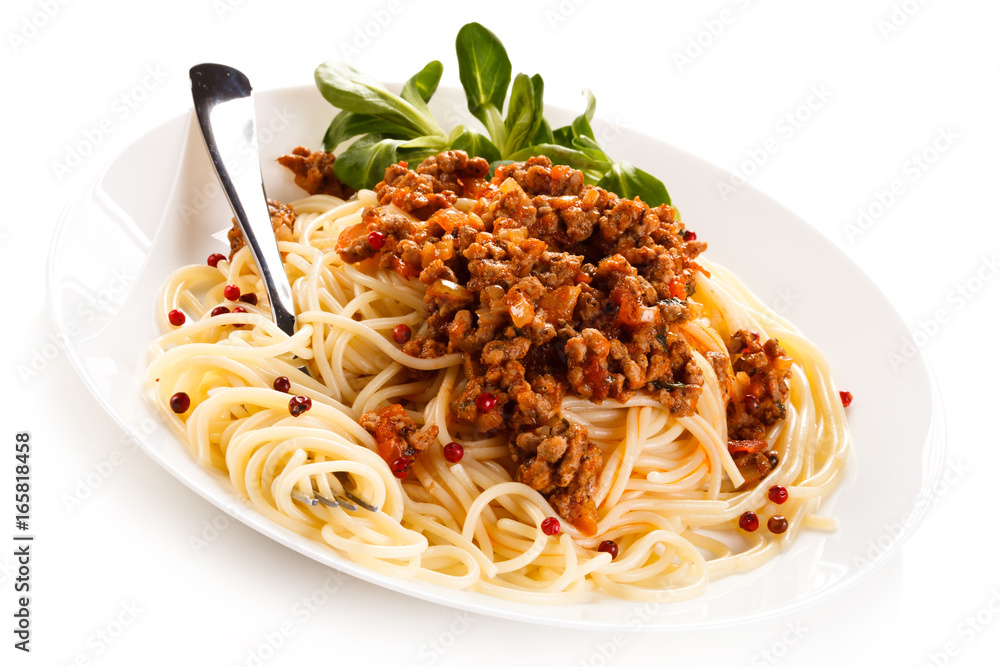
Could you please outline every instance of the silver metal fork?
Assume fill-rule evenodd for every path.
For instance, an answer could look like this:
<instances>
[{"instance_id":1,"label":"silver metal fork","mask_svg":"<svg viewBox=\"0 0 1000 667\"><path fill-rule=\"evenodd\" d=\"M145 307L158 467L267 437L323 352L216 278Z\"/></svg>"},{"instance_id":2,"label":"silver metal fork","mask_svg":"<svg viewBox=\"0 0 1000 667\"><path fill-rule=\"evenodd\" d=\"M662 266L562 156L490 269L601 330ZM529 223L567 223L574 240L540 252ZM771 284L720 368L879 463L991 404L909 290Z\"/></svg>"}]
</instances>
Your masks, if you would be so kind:
<instances>
[{"instance_id":1,"label":"silver metal fork","mask_svg":"<svg viewBox=\"0 0 1000 667\"><path fill-rule=\"evenodd\" d=\"M357 511L359 506L364 509L373 512L378 511L378 508L366 502L351 492L346 490L346 484L349 480L349 474L339 471L335 474L345 487L344 495L335 495L333 499L325 497L314 491L312 497L297 491L293 491L291 495L293 499L308 505L313 506L320 504L329 507L340 507L352 511Z\"/></svg>"},{"instance_id":2,"label":"silver metal fork","mask_svg":"<svg viewBox=\"0 0 1000 667\"><path fill-rule=\"evenodd\" d=\"M290 336L294 333L296 319L291 287L284 269L271 221L260 169L254 105L249 79L240 71L222 64L203 63L190 68L192 95L198 123L212 163L265 286L274 322L284 332ZM310 496L294 491L293 498L310 506L323 505L357 511L358 507L374 512L379 509L346 490L353 482L347 473L334 473L346 491L332 500L316 493Z\"/></svg>"}]
</instances>

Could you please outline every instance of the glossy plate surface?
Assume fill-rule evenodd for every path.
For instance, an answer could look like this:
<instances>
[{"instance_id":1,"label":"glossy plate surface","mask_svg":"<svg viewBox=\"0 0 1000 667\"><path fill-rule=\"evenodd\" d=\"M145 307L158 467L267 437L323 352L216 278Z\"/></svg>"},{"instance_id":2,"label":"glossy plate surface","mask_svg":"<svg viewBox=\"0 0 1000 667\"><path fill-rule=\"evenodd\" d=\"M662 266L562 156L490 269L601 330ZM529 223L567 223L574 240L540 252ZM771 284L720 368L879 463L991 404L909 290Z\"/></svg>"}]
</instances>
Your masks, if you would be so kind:
<instances>
[{"instance_id":1,"label":"glossy plate surface","mask_svg":"<svg viewBox=\"0 0 1000 667\"><path fill-rule=\"evenodd\" d=\"M49 280L52 315L72 362L92 394L155 461L204 498L261 533L320 562L386 588L442 604L506 618L572 627L665 630L726 625L773 615L816 602L857 582L885 560L922 519L942 464L944 440L934 386L921 356L889 360L911 336L891 305L861 271L831 243L789 211L746 184L724 202L717 192L717 182L729 182L729 174L651 137L595 121L595 134L611 156L628 160L663 179L688 228L709 244L706 257L733 270L760 298L794 322L828 356L839 386L852 391L856 400L848 412L855 451L837 496L822 509L841 521L835 533L803 532L792 548L755 571L714 581L705 596L686 602L649 606L603 597L572 605L531 606L372 573L326 548L270 523L234 495L226 478L199 466L143 398L142 379L148 342L158 335L151 310L161 284L177 266L203 262L210 253L228 251L224 235L232 218L190 114L172 120L137 140L113 161L95 183L69 206L61 220L50 256ZM317 147L334 111L311 86L255 93L265 185L270 198L288 201L302 196L289 174L273 160L297 146ZM467 114L460 90L440 89L430 107L448 125ZM578 112L550 109L554 125L570 121Z\"/></svg>"}]
</instances>

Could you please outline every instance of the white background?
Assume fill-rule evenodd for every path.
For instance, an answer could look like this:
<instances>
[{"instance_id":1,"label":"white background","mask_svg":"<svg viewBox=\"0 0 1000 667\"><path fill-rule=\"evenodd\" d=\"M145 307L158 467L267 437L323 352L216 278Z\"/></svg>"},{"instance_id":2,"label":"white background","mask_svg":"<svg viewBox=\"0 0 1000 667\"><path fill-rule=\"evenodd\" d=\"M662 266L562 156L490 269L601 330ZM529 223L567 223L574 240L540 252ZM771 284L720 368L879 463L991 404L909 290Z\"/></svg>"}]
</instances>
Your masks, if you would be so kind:
<instances>
[{"instance_id":1,"label":"white background","mask_svg":"<svg viewBox=\"0 0 1000 667\"><path fill-rule=\"evenodd\" d=\"M2 72L0 265L5 286L0 468L0 522L13 521L13 441L16 431L30 430L33 442L32 653L13 650L13 547L0 549L0 663L21 665L254 664L253 654L273 655L266 665L299 663L406 665L525 664L896 665L993 665L1000 646L1000 575L996 566L997 398L997 188L1000 127L998 4L987 0L843 0L839 2L728 0L701 3L576 0L501 3L384 1L266 3L262 0L183 0L171 3L6 1L0 21ZM846 252L887 295L921 343L940 390L946 417L948 479L941 482L926 521L890 562L838 597L788 616L722 630L628 635L538 627L459 612L409 598L349 578L313 612L295 612L329 577L324 567L269 541L197 497L135 448L89 395L61 350L36 363L54 332L47 305L45 262L59 215L121 150L148 130L190 108L188 67L201 61L225 62L248 72L257 89L310 83L317 63L344 56L379 79L400 81L432 58L445 62L444 85L458 85L453 47L457 28L471 19L484 23L504 41L516 71L543 74L548 103L580 109L582 87L595 90L598 116L666 141L733 172L745 164L750 183L789 207ZM846 335L865 345L865 322L853 320L849 293L834 308ZM61 171L71 149L96 143L77 167ZM801 121L791 135L779 128L786 114L799 112ZM856 228L859 206L879 212L864 229ZM767 144L774 149L760 167L746 161ZM912 158L926 153L934 162L914 171ZM971 291L960 307L954 295L960 287ZM878 387L864 389L866 401L878 401ZM904 188L889 201L890 185L898 179Z\"/></svg>"}]
</instances>

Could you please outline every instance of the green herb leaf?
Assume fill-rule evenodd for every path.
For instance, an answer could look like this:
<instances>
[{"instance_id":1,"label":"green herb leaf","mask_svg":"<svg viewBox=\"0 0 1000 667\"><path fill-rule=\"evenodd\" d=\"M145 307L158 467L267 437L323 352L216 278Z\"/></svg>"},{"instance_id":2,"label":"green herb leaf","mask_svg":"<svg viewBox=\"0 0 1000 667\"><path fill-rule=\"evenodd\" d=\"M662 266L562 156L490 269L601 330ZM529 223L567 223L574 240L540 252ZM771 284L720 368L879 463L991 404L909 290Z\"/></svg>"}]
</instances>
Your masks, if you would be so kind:
<instances>
[{"instance_id":1,"label":"green herb leaf","mask_svg":"<svg viewBox=\"0 0 1000 667\"><path fill-rule=\"evenodd\" d=\"M384 178L385 170L400 159L396 151L404 141L398 139L384 138L377 135L366 135L354 143L346 150L338 156L334 165L334 172L340 180L355 189L371 188Z\"/></svg>"},{"instance_id":2,"label":"green herb leaf","mask_svg":"<svg viewBox=\"0 0 1000 667\"><path fill-rule=\"evenodd\" d=\"M429 102L437 88L443 72L443 64L436 60L427 64L423 69L408 80L404 85L400 96L415 106Z\"/></svg>"},{"instance_id":3,"label":"green herb leaf","mask_svg":"<svg viewBox=\"0 0 1000 667\"><path fill-rule=\"evenodd\" d=\"M373 116L362 114L357 114L347 111L340 111L333 119L324 136L322 146L325 151L334 152L339 145L346 140L356 136L373 133L395 138L409 138L417 136L421 136L410 129Z\"/></svg>"},{"instance_id":4,"label":"green herb leaf","mask_svg":"<svg viewBox=\"0 0 1000 667\"><path fill-rule=\"evenodd\" d=\"M612 192L623 198L631 199L637 196L651 207L672 203L663 183L650 174L624 161L613 164L603 177L596 185Z\"/></svg>"},{"instance_id":5,"label":"green herb leaf","mask_svg":"<svg viewBox=\"0 0 1000 667\"><path fill-rule=\"evenodd\" d=\"M469 110L473 115L487 126L494 141L498 139L494 132L499 130L487 107L492 105L493 111L498 115L503 106L511 76L511 64L503 45L495 35L480 24L473 22L461 27L456 39L456 47L459 69L459 76L465 91Z\"/></svg>"},{"instance_id":6,"label":"green herb leaf","mask_svg":"<svg viewBox=\"0 0 1000 667\"><path fill-rule=\"evenodd\" d=\"M401 149L428 149L433 150L435 154L445 150L448 146L447 138L435 135L428 135L404 141L400 146Z\"/></svg>"},{"instance_id":7,"label":"green herb leaf","mask_svg":"<svg viewBox=\"0 0 1000 667\"><path fill-rule=\"evenodd\" d=\"M476 156L481 157L492 163L493 162L501 159L501 154L494 144L485 136L477 132L475 132L463 126L464 130L451 142L450 148L458 150L463 150L470 156Z\"/></svg>"},{"instance_id":8,"label":"green herb leaf","mask_svg":"<svg viewBox=\"0 0 1000 667\"><path fill-rule=\"evenodd\" d=\"M427 106L440 81L444 66L438 61L432 61L406 82L399 97L393 94L374 79L346 64L330 61L320 64L315 75L317 86L325 98L341 110L329 125L323 141L323 149L333 151L350 138L361 137L339 156L334 171L347 184L355 188L375 186L384 176L384 170L398 161L420 159L452 147L489 160L492 168L539 154L582 171L586 180L628 199L637 196L651 206L670 203L669 193L658 179L626 162L613 162L596 141L592 125L597 101L590 90L583 90L587 109L568 125L553 130L544 117L543 98L544 85L540 75L518 74L511 88L505 118L501 115L511 82L511 64L504 46L492 32L476 22L461 27L455 42L460 76L470 112L485 125L488 137L462 125L446 135Z\"/></svg>"},{"instance_id":9,"label":"green herb leaf","mask_svg":"<svg viewBox=\"0 0 1000 667\"><path fill-rule=\"evenodd\" d=\"M433 115L427 106L427 102L436 90L443 71L443 65L438 61L431 61L423 69L408 80L403 86L400 96L404 101L408 102L424 116L433 119Z\"/></svg>"},{"instance_id":10,"label":"green herb leaf","mask_svg":"<svg viewBox=\"0 0 1000 667\"><path fill-rule=\"evenodd\" d=\"M506 135L501 151L505 156L509 156L524 147L532 136L537 132L542 120L542 91L543 85L540 76L530 77L524 74L518 74L515 78L511 91L506 118L504 124Z\"/></svg>"},{"instance_id":11,"label":"green herb leaf","mask_svg":"<svg viewBox=\"0 0 1000 667\"><path fill-rule=\"evenodd\" d=\"M537 144L556 143L551 127L546 119L543 117L540 125L534 136L530 139L529 144L533 145Z\"/></svg>"},{"instance_id":12,"label":"green herb leaf","mask_svg":"<svg viewBox=\"0 0 1000 667\"><path fill-rule=\"evenodd\" d=\"M444 134L434 118L426 109L418 109L411 103L393 94L375 79L345 63L334 61L326 61L319 66L315 73L316 84L322 95L334 106L354 113L374 116L414 131L415 135Z\"/></svg>"},{"instance_id":13,"label":"green herb leaf","mask_svg":"<svg viewBox=\"0 0 1000 667\"><path fill-rule=\"evenodd\" d=\"M596 108L596 99L592 92L588 89L584 89L583 94L587 100L587 106L585 112L576 118L572 123L573 132L575 137L588 137L593 140L595 139L591 123L593 119Z\"/></svg>"},{"instance_id":14,"label":"green herb leaf","mask_svg":"<svg viewBox=\"0 0 1000 667\"><path fill-rule=\"evenodd\" d=\"M574 137L571 143L572 147L592 157L596 160L608 163L610 168L612 161L594 139L586 136Z\"/></svg>"},{"instance_id":15,"label":"green herb leaf","mask_svg":"<svg viewBox=\"0 0 1000 667\"><path fill-rule=\"evenodd\" d=\"M553 139L552 143L567 147L571 147L573 138L574 138L572 127L569 125L554 129L553 132Z\"/></svg>"}]
</instances>

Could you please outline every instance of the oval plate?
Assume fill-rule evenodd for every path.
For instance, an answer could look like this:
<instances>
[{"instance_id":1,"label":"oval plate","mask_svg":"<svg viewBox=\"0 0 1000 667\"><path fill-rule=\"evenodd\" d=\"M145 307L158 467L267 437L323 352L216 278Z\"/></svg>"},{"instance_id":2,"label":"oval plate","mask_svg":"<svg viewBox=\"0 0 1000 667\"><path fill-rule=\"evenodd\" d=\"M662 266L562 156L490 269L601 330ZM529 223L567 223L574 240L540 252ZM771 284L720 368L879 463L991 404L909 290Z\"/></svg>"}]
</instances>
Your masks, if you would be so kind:
<instances>
[{"instance_id":1,"label":"oval plate","mask_svg":"<svg viewBox=\"0 0 1000 667\"><path fill-rule=\"evenodd\" d=\"M727 173L658 140L596 120L594 133L612 156L628 160L663 179L685 221L709 246L706 256L736 272L760 298L794 322L827 355L840 386L852 390L856 400L848 413L855 450L844 481L822 512L838 517L841 527L834 533L803 532L791 548L757 570L711 582L705 595L691 601L651 606L598 596L572 605L533 606L373 573L320 545L269 522L233 493L227 477L200 467L143 398L142 381L148 343L157 336L151 304L167 276L182 264L201 263L211 253L227 250L225 235L231 216L190 113L160 126L130 145L63 214L50 256L49 279L52 315L73 365L97 400L155 461L211 503L270 538L329 566L386 588L444 605L511 619L579 628L665 630L727 625L779 614L820 600L859 581L886 560L923 517L943 460L943 436L934 386L920 355L894 368L888 357L910 334L892 307L866 276L830 242L789 211L747 184L723 202L716 192L716 182L730 178ZM335 110L312 87L298 87L255 93L264 180L270 197L286 201L302 197L291 176L273 160L299 145L316 148ZM468 119L462 91L441 88L430 107L448 125ZM569 121L577 114L549 107L547 115L555 126Z\"/></svg>"}]
</instances>

